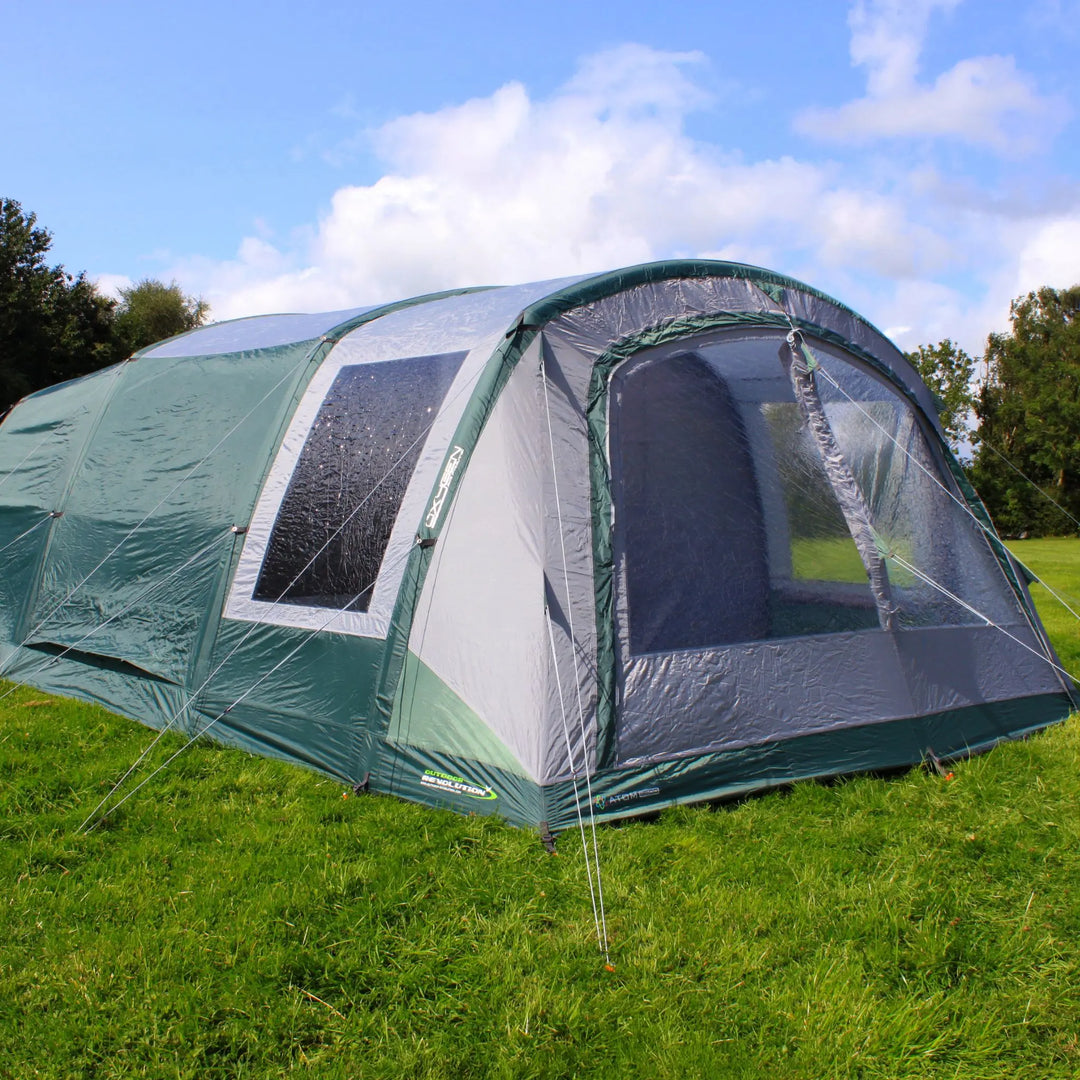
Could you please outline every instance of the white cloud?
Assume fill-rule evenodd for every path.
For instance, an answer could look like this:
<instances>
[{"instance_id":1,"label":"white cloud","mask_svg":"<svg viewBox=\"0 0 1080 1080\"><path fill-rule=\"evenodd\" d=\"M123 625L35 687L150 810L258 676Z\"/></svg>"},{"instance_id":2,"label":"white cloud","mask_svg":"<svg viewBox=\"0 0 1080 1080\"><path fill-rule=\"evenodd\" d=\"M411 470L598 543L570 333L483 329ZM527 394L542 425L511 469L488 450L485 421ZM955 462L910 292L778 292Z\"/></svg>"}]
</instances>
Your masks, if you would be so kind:
<instances>
[{"instance_id":1,"label":"white cloud","mask_svg":"<svg viewBox=\"0 0 1080 1080\"><path fill-rule=\"evenodd\" d=\"M1080 284L1080 207L1073 215L1048 220L1028 235L1019 253L1014 295L1020 295L1047 285L1056 288L1067 288Z\"/></svg>"},{"instance_id":2,"label":"white cloud","mask_svg":"<svg viewBox=\"0 0 1080 1080\"><path fill-rule=\"evenodd\" d=\"M950 337L974 356L984 352L988 332L1008 332L1010 301L1044 285L1062 289L1080 283L1080 203L1070 211L1049 217L1033 211L1021 216L1011 209L996 216L986 212L974 213L969 220L959 222L954 244L967 253L969 275L976 280L962 291L955 285L929 279L900 281L879 300L886 324L902 323L906 333L898 330L896 341L905 349Z\"/></svg>"},{"instance_id":3,"label":"white cloud","mask_svg":"<svg viewBox=\"0 0 1080 1080\"><path fill-rule=\"evenodd\" d=\"M883 138L949 138L965 144L987 148L1007 156L1023 155L1044 147L1064 122L1067 109L1061 100L1039 94L1034 79L1017 68L1014 57L994 55L965 58L927 84L918 80L919 59L931 15L937 9L953 9L960 0L857 0L850 17L852 63L867 70L867 95L836 108L808 108L796 116L795 127L804 134L839 142L862 142Z\"/></svg>"},{"instance_id":4,"label":"white cloud","mask_svg":"<svg viewBox=\"0 0 1080 1080\"><path fill-rule=\"evenodd\" d=\"M115 300L119 300L122 289L131 288L134 283L131 278L125 275L104 273L93 277L94 284L100 293Z\"/></svg>"},{"instance_id":5,"label":"white cloud","mask_svg":"<svg viewBox=\"0 0 1080 1080\"><path fill-rule=\"evenodd\" d=\"M988 329L1006 329L1009 301L1020 292L1068 274L1079 246L1080 206L1075 193L1055 190L1053 212L1036 198L1002 199L974 179L926 166L907 175L869 161L846 164L789 157L758 160L689 137L683 123L690 112L708 103L686 74L705 62L696 54L673 54L629 46L585 59L575 76L548 98L534 98L520 83L509 83L491 94L432 112L400 117L365 135L384 165L375 183L340 187L320 220L280 241L259 224L227 263L196 258L167 269L191 293L207 298L217 319L270 311L329 310L390 300L463 285L511 283L606 269L659 258L704 256L756 263L808 280L895 332L903 349L949 336L974 353L981 352ZM907 77L918 51L906 48L881 61L882 85ZM868 37L862 46L868 56L886 48Z\"/></svg>"},{"instance_id":6,"label":"white cloud","mask_svg":"<svg viewBox=\"0 0 1080 1080\"><path fill-rule=\"evenodd\" d=\"M189 263L176 273L211 302L216 318L269 310L342 307L464 285L537 279L707 251L747 250L789 261L800 251L811 264L858 264L871 273L900 277L926 271L945 258L946 242L925 225L909 223L902 199L849 185L835 167L783 158L751 162L686 136L683 119L709 100L687 77L686 68L703 63L701 55L658 52L641 46L625 46L585 59L576 75L550 99L534 100L520 83L508 83L493 94L434 112L400 117L370 134L386 170L374 184L341 187L333 196L328 212L304 241L279 249L263 238L245 240L235 260L222 265Z\"/></svg>"},{"instance_id":7,"label":"white cloud","mask_svg":"<svg viewBox=\"0 0 1080 1080\"><path fill-rule=\"evenodd\" d=\"M935 10L951 11L961 0L857 0L852 7L848 21L852 32L850 49L852 61L856 66L865 66L868 71L868 92L875 97L887 97L903 93L914 83L918 69L918 62L931 16Z\"/></svg>"},{"instance_id":8,"label":"white cloud","mask_svg":"<svg viewBox=\"0 0 1080 1080\"><path fill-rule=\"evenodd\" d=\"M911 220L911 208L898 198L885 196L868 191L836 190L823 196L819 248L820 260L827 265L861 267L888 278L907 279L941 269L950 259L949 243L929 226Z\"/></svg>"},{"instance_id":9,"label":"white cloud","mask_svg":"<svg viewBox=\"0 0 1080 1080\"><path fill-rule=\"evenodd\" d=\"M951 287L931 280L913 280L899 283L881 307L882 316L886 321L886 333L903 351L911 351L921 344L934 343L948 337L968 348L973 339L981 350L978 331L973 335L965 320L957 317L964 309L963 298Z\"/></svg>"}]
</instances>

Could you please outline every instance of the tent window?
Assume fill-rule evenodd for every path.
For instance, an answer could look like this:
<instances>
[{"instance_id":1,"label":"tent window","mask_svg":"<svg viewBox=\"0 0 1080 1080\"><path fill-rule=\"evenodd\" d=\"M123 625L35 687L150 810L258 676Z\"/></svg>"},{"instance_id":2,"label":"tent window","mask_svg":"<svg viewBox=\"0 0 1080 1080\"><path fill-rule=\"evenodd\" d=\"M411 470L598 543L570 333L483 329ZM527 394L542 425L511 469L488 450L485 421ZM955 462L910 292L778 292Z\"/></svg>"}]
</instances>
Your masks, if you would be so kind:
<instances>
[{"instance_id":1,"label":"tent window","mask_svg":"<svg viewBox=\"0 0 1080 1080\"><path fill-rule=\"evenodd\" d=\"M755 420L768 435L761 442L760 472L771 489L773 548L770 600L769 638L877 628L877 614L863 562L821 460L820 454L795 401L778 400L758 403ZM787 394L787 385L779 380L773 387L777 396Z\"/></svg>"},{"instance_id":2,"label":"tent window","mask_svg":"<svg viewBox=\"0 0 1080 1080\"><path fill-rule=\"evenodd\" d=\"M616 378L613 435L618 514L627 587L630 647L634 654L708 646L766 635L768 628L768 573L763 516L755 482L750 442L729 388L704 357L691 353L631 366Z\"/></svg>"},{"instance_id":3,"label":"tent window","mask_svg":"<svg viewBox=\"0 0 1080 1080\"><path fill-rule=\"evenodd\" d=\"M430 428L466 353L457 352L342 367L325 397L300 454L276 519L253 595L255 600L366 612L401 502Z\"/></svg>"},{"instance_id":4,"label":"tent window","mask_svg":"<svg viewBox=\"0 0 1080 1080\"><path fill-rule=\"evenodd\" d=\"M863 584L867 578L865 568L796 404L783 402L764 403L761 410L772 442L778 480L783 492L790 541L791 575L796 582L821 580Z\"/></svg>"},{"instance_id":5,"label":"tent window","mask_svg":"<svg viewBox=\"0 0 1080 1080\"><path fill-rule=\"evenodd\" d=\"M780 638L879 629L879 613L863 562L779 354L784 336L767 333L702 340L693 353L652 350L620 366L612 380L610 425L617 577L624 648L633 656ZM892 386L841 351L816 341L812 348L821 368L816 388L838 451L852 477L883 553L895 629L980 623L972 608L999 622L1015 617L994 557L977 527L943 490L942 470L913 410Z\"/></svg>"}]
</instances>

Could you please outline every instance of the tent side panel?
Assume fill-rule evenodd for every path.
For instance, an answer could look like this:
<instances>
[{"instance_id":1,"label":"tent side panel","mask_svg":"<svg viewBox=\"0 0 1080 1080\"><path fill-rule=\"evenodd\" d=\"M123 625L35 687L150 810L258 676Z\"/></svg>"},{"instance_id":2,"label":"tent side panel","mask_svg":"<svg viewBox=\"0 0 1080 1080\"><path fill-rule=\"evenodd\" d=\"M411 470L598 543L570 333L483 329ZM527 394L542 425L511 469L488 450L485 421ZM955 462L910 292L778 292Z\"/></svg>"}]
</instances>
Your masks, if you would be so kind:
<instances>
[{"instance_id":1,"label":"tent side panel","mask_svg":"<svg viewBox=\"0 0 1080 1080\"><path fill-rule=\"evenodd\" d=\"M386 654L370 710L375 725L363 751L372 777L382 760L377 743L389 728L418 604L440 533L451 515L458 487L468 468L470 458L503 388L523 353L536 336L536 328L525 325L520 318L521 309L567 282L535 284L518 288L493 290L486 305L485 326L491 333L486 343L491 355L470 386L470 394L443 459L431 479L432 483L401 577L401 583L389 622ZM438 319L438 310L424 313ZM478 342L473 348L478 354L483 346ZM427 344L427 336L414 347Z\"/></svg>"},{"instance_id":2,"label":"tent side panel","mask_svg":"<svg viewBox=\"0 0 1080 1080\"><path fill-rule=\"evenodd\" d=\"M484 762L432 752L413 746L398 746L382 741L378 749L377 767L370 774L370 789L394 795L431 806L466 814L495 815L515 825L536 826L546 819L541 786L521 775Z\"/></svg>"},{"instance_id":3,"label":"tent side panel","mask_svg":"<svg viewBox=\"0 0 1080 1080\"><path fill-rule=\"evenodd\" d=\"M264 471L283 408L308 360L310 343L268 351L184 360L169 358L139 360L126 366L104 416L86 448L53 536L31 620L35 628L31 640L121 660L180 685L185 685L222 577L228 571L237 537L233 529L245 527L255 491Z\"/></svg>"},{"instance_id":4,"label":"tent side panel","mask_svg":"<svg viewBox=\"0 0 1080 1080\"><path fill-rule=\"evenodd\" d=\"M380 640L336 633L330 623L320 632L223 620L208 665L213 677L195 699L199 715L188 725L202 731L212 722L214 738L228 737L257 752L293 760L353 783L363 779L356 760L355 736L367 726L366 710L382 658L385 643Z\"/></svg>"},{"instance_id":5,"label":"tent side panel","mask_svg":"<svg viewBox=\"0 0 1080 1080\"><path fill-rule=\"evenodd\" d=\"M929 750L944 760L966 757L986 750L1005 739L1018 738L1064 719L1073 709L1068 695L1059 693L1018 698L930 715L816 733L796 738L762 742L741 748L678 758L634 768L604 770L593 778L594 811L598 820L613 820L652 812L671 805L737 797L804 780L852 773L907 768L927 759ZM552 830L571 829L577 822L574 790L568 782L545 789Z\"/></svg>"},{"instance_id":6,"label":"tent side panel","mask_svg":"<svg viewBox=\"0 0 1080 1080\"><path fill-rule=\"evenodd\" d=\"M67 656L48 655L29 649L23 649L5 675L12 680L51 693L100 705L113 712L157 729L164 727L170 718L182 713L187 696L183 688L162 680L146 677L145 673L104 658L85 663Z\"/></svg>"},{"instance_id":7,"label":"tent side panel","mask_svg":"<svg viewBox=\"0 0 1080 1080\"><path fill-rule=\"evenodd\" d=\"M479 761L524 777L525 771L517 757L498 736L457 693L426 664L410 651L406 657L387 741L397 747L413 747L454 760Z\"/></svg>"},{"instance_id":8,"label":"tent side panel","mask_svg":"<svg viewBox=\"0 0 1080 1080\"><path fill-rule=\"evenodd\" d=\"M536 779L543 778L545 722L549 714L547 691L551 654L544 607L542 474L549 455L537 404L536 350L518 364L498 400L474 450L432 556L422 594L412 621L410 652L460 699L499 745L509 748L517 769ZM416 714L408 657L401 678L405 696L397 695L409 716ZM449 729L444 739L427 743L429 748L450 754L456 746ZM403 735L409 726L397 715L391 728ZM470 754L500 765L499 759Z\"/></svg>"},{"instance_id":9,"label":"tent side panel","mask_svg":"<svg viewBox=\"0 0 1080 1080\"><path fill-rule=\"evenodd\" d=\"M26 635L29 607L37 590L41 568L56 519L49 516L62 510L71 471L119 373L113 368L31 395L18 404L0 427L0 547L4 570L0 575L0 640L4 649L3 660Z\"/></svg>"}]
</instances>

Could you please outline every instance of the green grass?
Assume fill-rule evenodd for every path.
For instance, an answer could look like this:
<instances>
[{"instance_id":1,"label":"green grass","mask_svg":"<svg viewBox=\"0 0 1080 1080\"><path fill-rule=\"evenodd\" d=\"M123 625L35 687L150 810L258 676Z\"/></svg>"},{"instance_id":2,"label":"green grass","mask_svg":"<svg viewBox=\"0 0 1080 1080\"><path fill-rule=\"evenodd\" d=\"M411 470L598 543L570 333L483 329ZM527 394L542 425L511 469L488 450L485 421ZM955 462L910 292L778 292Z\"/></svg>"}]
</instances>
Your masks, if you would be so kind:
<instances>
[{"instance_id":1,"label":"green grass","mask_svg":"<svg viewBox=\"0 0 1080 1080\"><path fill-rule=\"evenodd\" d=\"M792 540L792 573L795 580L844 582L867 585L867 571L853 539L849 536L825 538L798 537ZM907 587L915 584L915 578L907 569L890 559L888 563L888 577L893 584ZM897 542L897 554L910 561L911 555L908 544Z\"/></svg>"},{"instance_id":2,"label":"green grass","mask_svg":"<svg viewBox=\"0 0 1080 1080\"><path fill-rule=\"evenodd\" d=\"M854 542L849 535L844 537L820 538L798 537L792 540L792 576L797 580L839 581L865 584L867 579L866 570Z\"/></svg>"},{"instance_id":3,"label":"green grass","mask_svg":"<svg viewBox=\"0 0 1080 1080\"><path fill-rule=\"evenodd\" d=\"M1080 540L1074 538L1009 541L1006 546L1076 612L1080 612ZM1064 668L1076 676L1080 676L1080 625L1075 616L1067 610L1038 583L1031 585L1031 592L1047 631L1054 643Z\"/></svg>"},{"instance_id":4,"label":"green grass","mask_svg":"<svg viewBox=\"0 0 1080 1080\"><path fill-rule=\"evenodd\" d=\"M341 787L302 770L197 743L98 830L78 836L77 825L150 739L149 732L96 708L20 689L0 704L0 1077L487 1077L1054 1078L1080 1074L1080 725L1077 720L957 766L952 780L925 773L814 784L720 808L683 808L598 834L614 971L606 971L597 950L579 837L568 832L550 858L533 835L490 819L464 818L377 796L344 797ZM1080 593L1072 547L1034 544L1020 554L1057 588Z\"/></svg>"}]
</instances>

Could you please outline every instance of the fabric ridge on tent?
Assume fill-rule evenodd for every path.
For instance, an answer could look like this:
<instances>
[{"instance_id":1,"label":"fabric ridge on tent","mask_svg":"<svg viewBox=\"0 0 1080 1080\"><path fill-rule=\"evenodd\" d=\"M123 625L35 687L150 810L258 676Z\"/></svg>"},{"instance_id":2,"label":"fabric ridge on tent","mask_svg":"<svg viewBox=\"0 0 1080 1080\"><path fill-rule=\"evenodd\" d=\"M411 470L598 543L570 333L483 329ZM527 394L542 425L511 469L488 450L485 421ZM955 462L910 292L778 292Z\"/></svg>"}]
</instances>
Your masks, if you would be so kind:
<instances>
[{"instance_id":1,"label":"fabric ridge on tent","mask_svg":"<svg viewBox=\"0 0 1080 1080\"><path fill-rule=\"evenodd\" d=\"M208 326L143 350L122 365L26 397L0 426L0 676L96 702L157 729L171 728L303 764L355 786L557 832L586 814L604 820L819 777L966 754L1063 719L1079 700L1043 633L1025 583L944 440L931 395L898 349L861 317L807 285L759 268L713 261L675 261L528 285L461 290L323 315L261 316Z\"/></svg>"}]
</instances>

